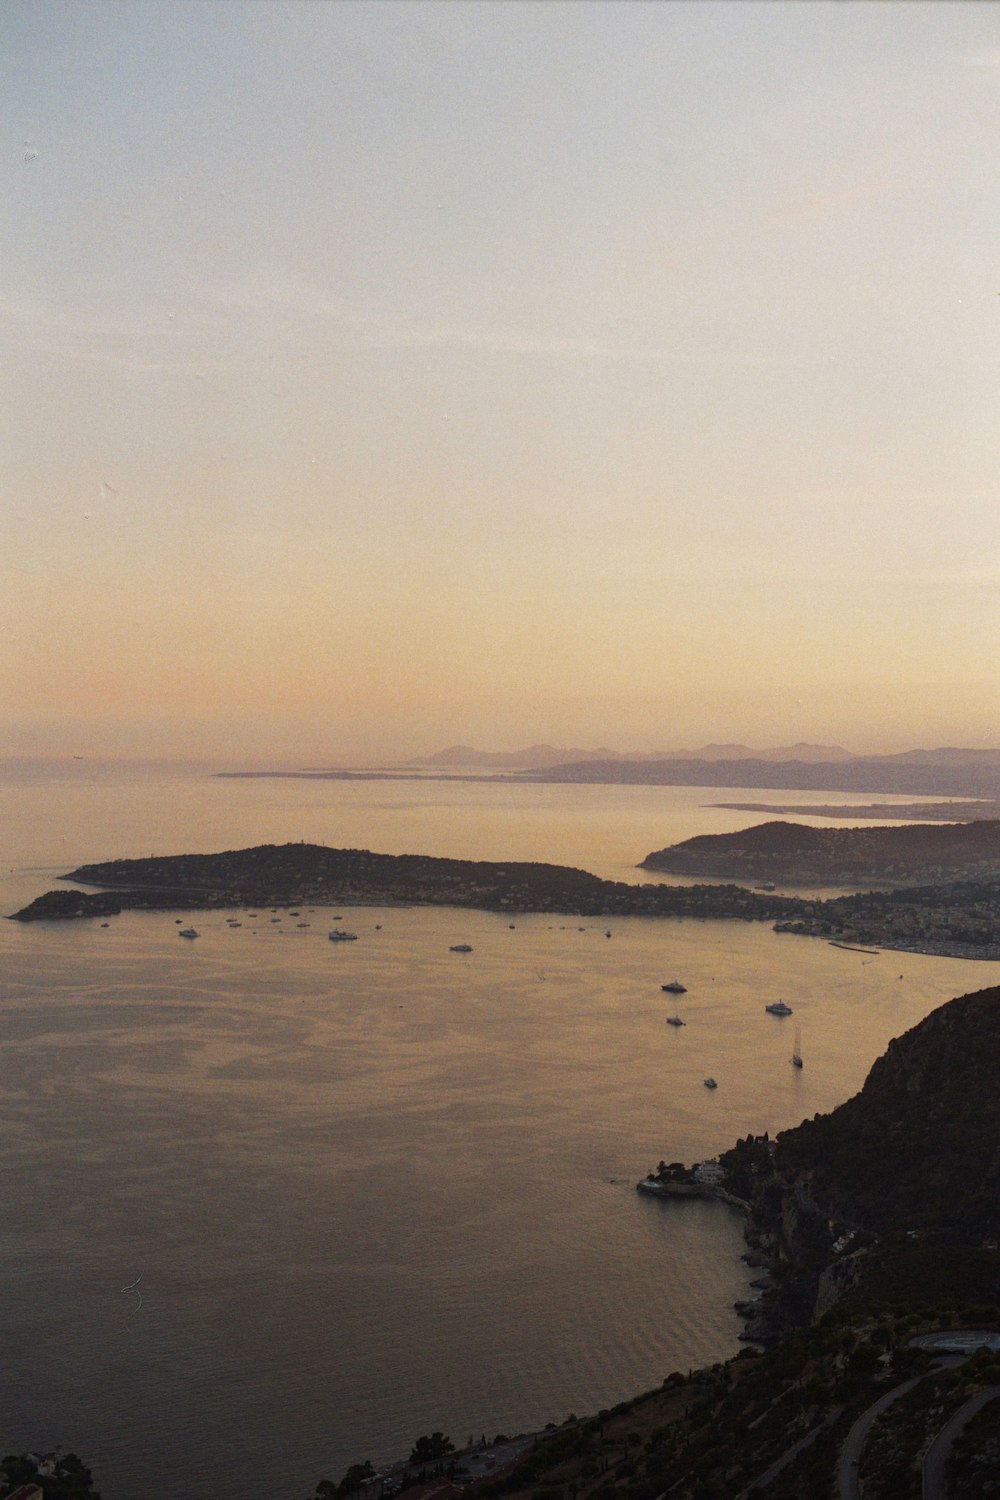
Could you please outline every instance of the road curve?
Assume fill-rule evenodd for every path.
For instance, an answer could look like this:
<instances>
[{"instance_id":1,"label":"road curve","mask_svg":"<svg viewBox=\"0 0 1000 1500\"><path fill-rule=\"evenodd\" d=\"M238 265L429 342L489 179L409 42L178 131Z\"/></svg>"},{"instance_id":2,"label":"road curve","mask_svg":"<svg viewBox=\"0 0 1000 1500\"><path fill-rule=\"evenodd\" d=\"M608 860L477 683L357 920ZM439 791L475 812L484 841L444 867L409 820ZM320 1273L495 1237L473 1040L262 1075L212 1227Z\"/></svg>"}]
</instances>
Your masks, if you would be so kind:
<instances>
[{"instance_id":1,"label":"road curve","mask_svg":"<svg viewBox=\"0 0 1000 1500\"><path fill-rule=\"evenodd\" d=\"M954 1440L965 1425L987 1404L1000 1394L1000 1387L994 1386L981 1391L969 1399L943 1426L926 1451L923 1464L923 1500L946 1500L945 1470Z\"/></svg>"},{"instance_id":2,"label":"road curve","mask_svg":"<svg viewBox=\"0 0 1000 1500\"><path fill-rule=\"evenodd\" d=\"M858 1475L861 1456L870 1428L884 1410L912 1389L922 1377L918 1376L910 1379L888 1391L861 1414L851 1427L841 1449L837 1469L837 1488L838 1500L862 1500Z\"/></svg>"}]
</instances>

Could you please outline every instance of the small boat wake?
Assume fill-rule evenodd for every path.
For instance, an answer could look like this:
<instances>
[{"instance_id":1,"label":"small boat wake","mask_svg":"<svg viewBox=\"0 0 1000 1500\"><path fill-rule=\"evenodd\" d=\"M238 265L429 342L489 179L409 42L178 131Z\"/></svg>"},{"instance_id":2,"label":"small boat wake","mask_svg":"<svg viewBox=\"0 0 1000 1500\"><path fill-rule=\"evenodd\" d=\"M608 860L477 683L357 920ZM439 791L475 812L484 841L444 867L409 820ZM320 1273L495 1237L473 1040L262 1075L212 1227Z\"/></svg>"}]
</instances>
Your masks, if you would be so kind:
<instances>
[{"instance_id":1,"label":"small boat wake","mask_svg":"<svg viewBox=\"0 0 1000 1500\"><path fill-rule=\"evenodd\" d=\"M137 1300L126 1321L130 1323L137 1315L143 1306L143 1296L138 1284L142 1281L145 1271L145 1263L134 1281L120 1288L120 1295L134 1294Z\"/></svg>"}]
</instances>

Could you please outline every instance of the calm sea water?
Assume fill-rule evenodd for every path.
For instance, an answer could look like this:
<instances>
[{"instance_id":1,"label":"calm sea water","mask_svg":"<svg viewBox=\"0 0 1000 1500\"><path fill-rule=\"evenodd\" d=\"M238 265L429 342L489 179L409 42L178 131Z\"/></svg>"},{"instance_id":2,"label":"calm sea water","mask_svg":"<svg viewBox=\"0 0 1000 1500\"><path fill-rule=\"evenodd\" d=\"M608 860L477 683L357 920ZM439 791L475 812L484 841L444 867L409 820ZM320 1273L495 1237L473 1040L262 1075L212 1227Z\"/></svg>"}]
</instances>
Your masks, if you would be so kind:
<instances>
[{"instance_id":1,"label":"calm sea water","mask_svg":"<svg viewBox=\"0 0 1000 1500\"><path fill-rule=\"evenodd\" d=\"M731 1306L746 1290L740 1219L719 1204L648 1202L633 1183L659 1157L701 1159L745 1133L791 1125L855 1092L884 1044L949 997L1000 981L1000 966L886 953L875 959L745 924L619 920L606 924L439 909L260 912L230 930L222 912L197 917L198 942L179 942L171 915L127 913L108 924L1 924L0 1132L4 1450L65 1444L91 1463L106 1500L298 1499L355 1460L398 1457L419 1433L441 1427L455 1439L528 1429L610 1404L683 1369L730 1356L740 1327ZM8 768L0 787L5 837L0 911L11 912L80 861L296 840L473 858L546 859L629 880L644 853L682 837L760 821L704 806L740 794L700 789L212 780L207 774L72 765ZM332 915L360 934L356 945L328 943ZM781 995L795 1008L789 1022L764 1015L764 1003ZM793 1033L800 1025L806 1067L790 1067ZM674 976L689 986L679 1004L659 991ZM689 1025L664 1025L675 1008Z\"/></svg>"}]
</instances>

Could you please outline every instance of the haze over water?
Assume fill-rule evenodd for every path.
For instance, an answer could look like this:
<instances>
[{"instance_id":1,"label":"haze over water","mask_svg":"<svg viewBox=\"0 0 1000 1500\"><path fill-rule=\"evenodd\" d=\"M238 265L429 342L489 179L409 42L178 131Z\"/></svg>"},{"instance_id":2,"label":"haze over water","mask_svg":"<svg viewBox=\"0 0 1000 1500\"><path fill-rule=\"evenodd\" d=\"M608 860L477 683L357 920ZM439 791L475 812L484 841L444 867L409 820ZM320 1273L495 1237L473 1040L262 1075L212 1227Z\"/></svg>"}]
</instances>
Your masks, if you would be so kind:
<instances>
[{"instance_id":1,"label":"haze over water","mask_svg":"<svg viewBox=\"0 0 1000 1500\"><path fill-rule=\"evenodd\" d=\"M649 746L815 741L871 751L940 744L997 745L996 242L997 39L992 7L696 4L362 3L6 0L0 368L4 390L0 742L16 754L199 757L246 765L368 763L460 743ZM332 912L196 916L199 941L181 943L171 914L0 928L0 1189L2 1438L11 1447L74 1446L93 1466L105 1500L294 1500L354 1460L395 1458L424 1430L509 1431L593 1409L736 1349L740 1223L719 1205L646 1203L631 1185L659 1157L694 1159L841 1101L888 1041L945 998L996 980L998 966L891 955L872 959L749 925L615 921L610 941L600 924L427 909L342 912L358 943L331 946ZM301 840L467 858L549 860L628 880L651 848L760 819L702 807L739 790L229 780L76 761L0 768L1 911L14 911L82 861ZM665 1027L664 980L686 982L684 1030ZM762 1011L779 994L795 1009L784 1025ZM801 1022L805 1069L788 1061Z\"/></svg>"},{"instance_id":2,"label":"haze over water","mask_svg":"<svg viewBox=\"0 0 1000 1500\"><path fill-rule=\"evenodd\" d=\"M1 1243L9 1280L0 1320L8 1386L2 1434L9 1447L75 1447L92 1466L106 1500L238 1494L294 1500L356 1459L401 1456L418 1433L441 1427L460 1443L471 1433L523 1430L608 1405L686 1368L732 1355L740 1325L730 1305L747 1287L739 1218L717 1204L645 1202L632 1185L658 1158L700 1160L751 1131L787 1127L853 1093L886 1043L946 999L1000 980L1000 966L886 953L874 959L746 924L629 920L593 921L420 908L271 913L266 907L231 931L221 911L194 917L200 940L180 943L172 914L127 913L109 924L3 924ZM648 850L695 832L745 826L759 817L701 806L739 794L708 789L213 780L204 775L72 765L7 775L0 789L8 840L1 896L8 913L82 860L296 840L473 858L542 858L625 879ZM360 941L335 947L326 940L336 914ZM783 996L795 1010L788 1023L764 1015L764 1003ZM789 1066L794 1029L801 1024L805 1069ZM674 976L689 986L678 1002L659 991ZM689 1023L680 1031L664 1025L675 1008Z\"/></svg>"}]
</instances>

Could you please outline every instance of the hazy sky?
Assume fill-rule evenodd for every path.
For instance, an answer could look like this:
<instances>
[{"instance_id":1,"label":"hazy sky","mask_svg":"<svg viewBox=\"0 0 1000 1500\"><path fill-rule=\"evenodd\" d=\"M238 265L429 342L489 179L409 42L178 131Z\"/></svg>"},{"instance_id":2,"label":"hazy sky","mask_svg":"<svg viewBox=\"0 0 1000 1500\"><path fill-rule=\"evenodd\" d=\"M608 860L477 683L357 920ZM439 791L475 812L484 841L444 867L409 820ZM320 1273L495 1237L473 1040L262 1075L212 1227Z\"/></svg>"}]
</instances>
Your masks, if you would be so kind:
<instances>
[{"instance_id":1,"label":"hazy sky","mask_svg":"<svg viewBox=\"0 0 1000 1500\"><path fill-rule=\"evenodd\" d=\"M654 749L734 738L760 745L810 738L864 748L1000 743L1000 361L1000 8L979 4L471 3L288 3L278 0L106 4L7 0L0 11L4 123L2 245L3 646L0 699L4 742L15 752L216 753L240 761L382 756L462 741L507 748L532 741Z\"/></svg>"}]
</instances>

